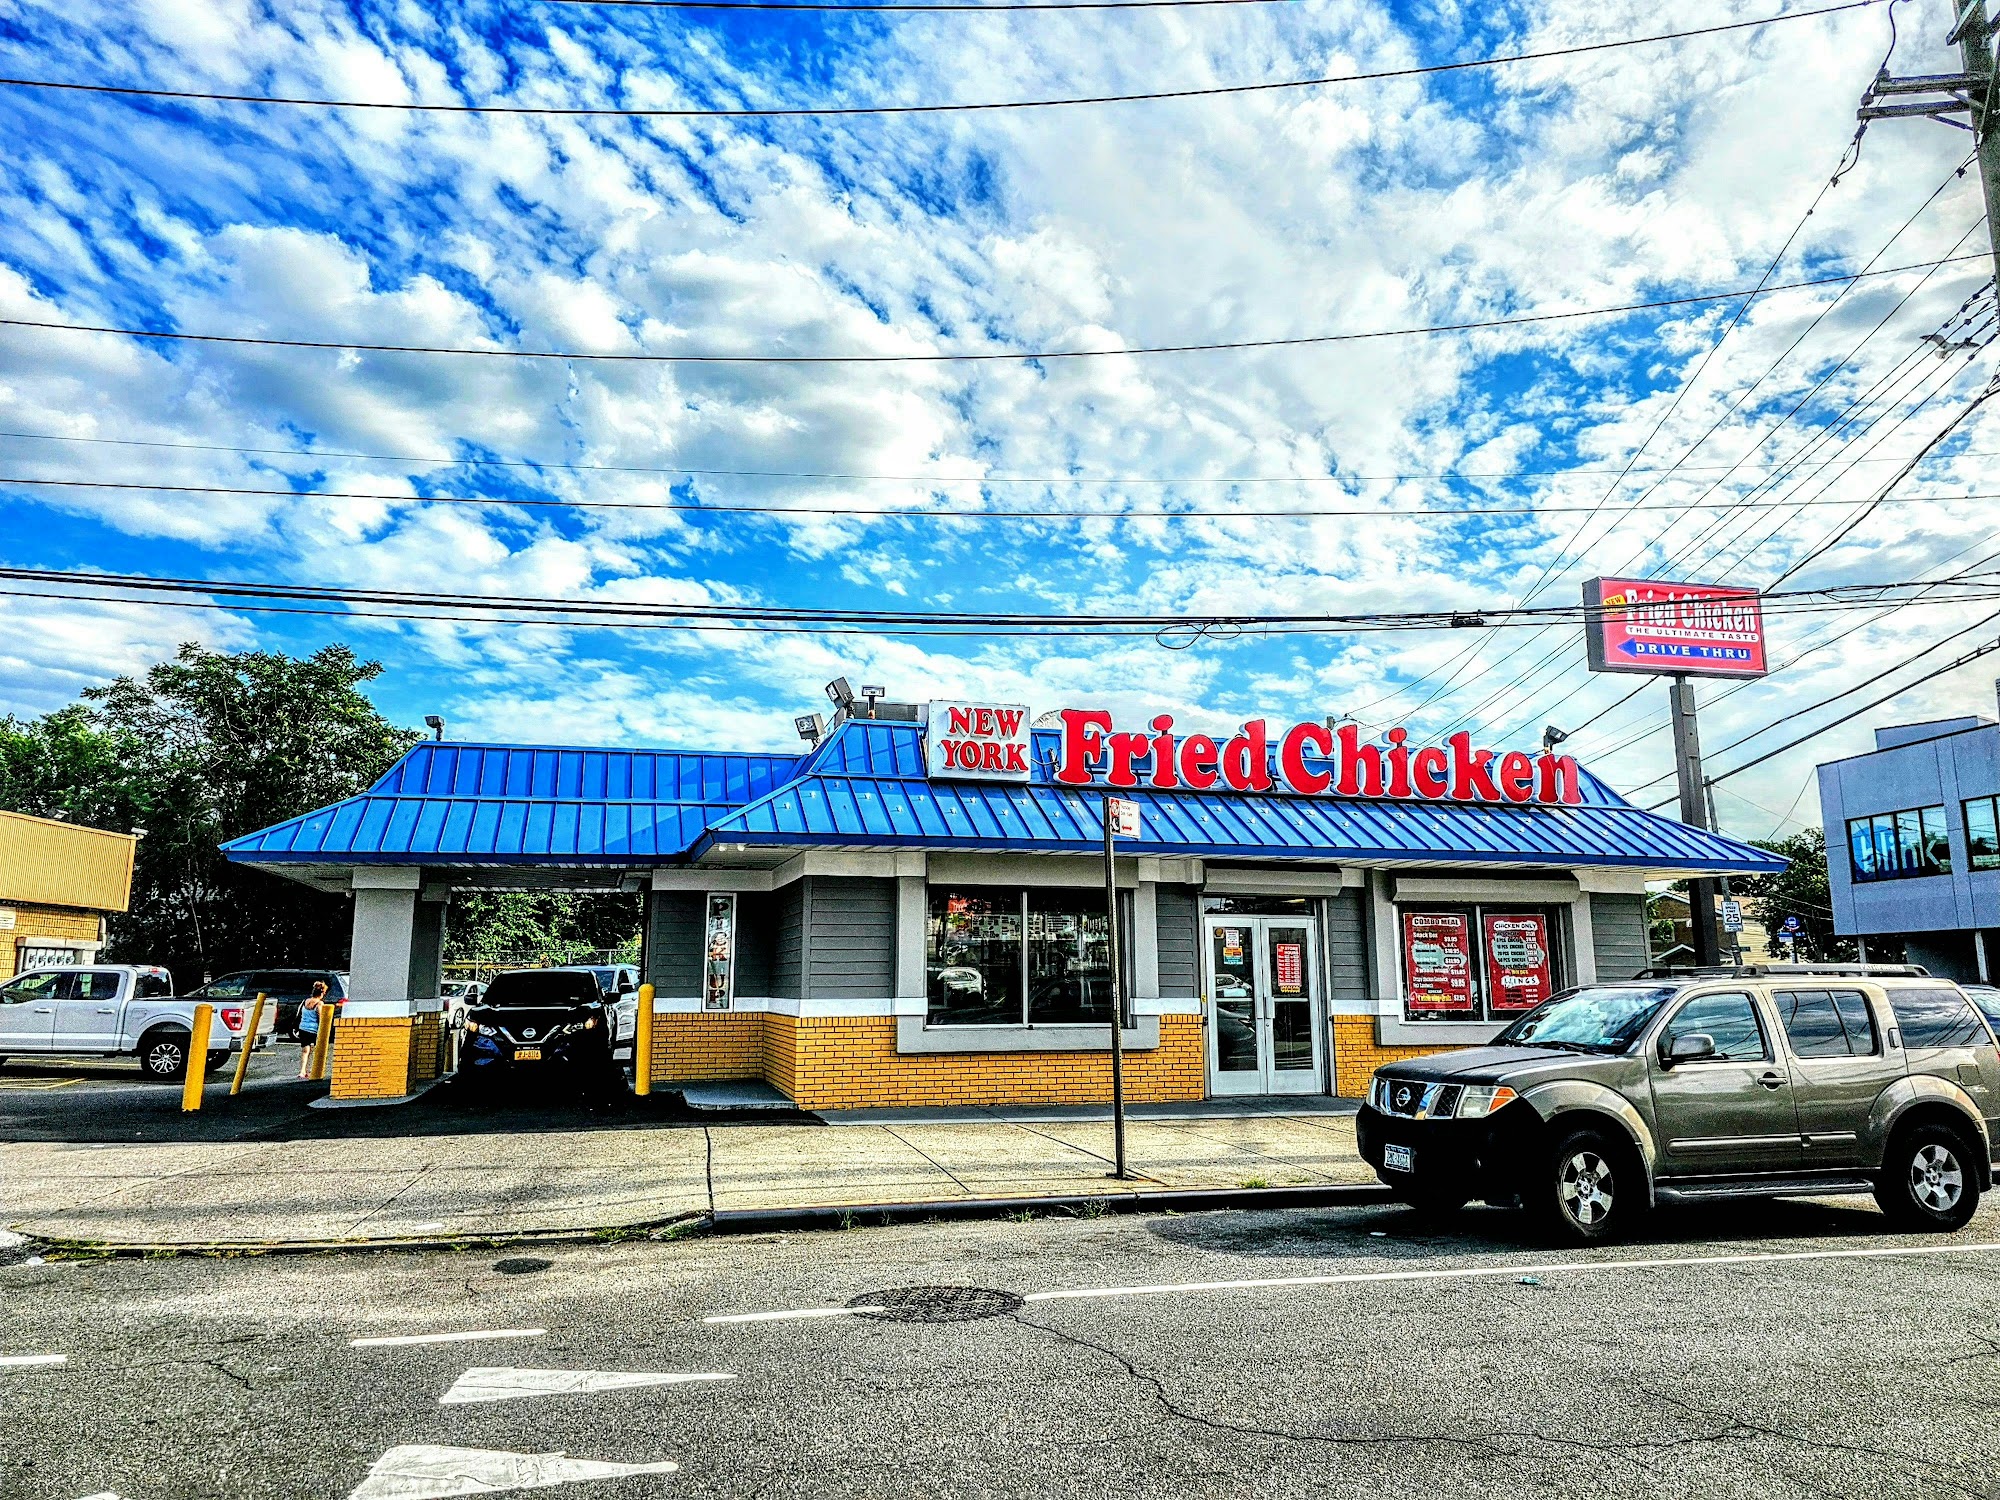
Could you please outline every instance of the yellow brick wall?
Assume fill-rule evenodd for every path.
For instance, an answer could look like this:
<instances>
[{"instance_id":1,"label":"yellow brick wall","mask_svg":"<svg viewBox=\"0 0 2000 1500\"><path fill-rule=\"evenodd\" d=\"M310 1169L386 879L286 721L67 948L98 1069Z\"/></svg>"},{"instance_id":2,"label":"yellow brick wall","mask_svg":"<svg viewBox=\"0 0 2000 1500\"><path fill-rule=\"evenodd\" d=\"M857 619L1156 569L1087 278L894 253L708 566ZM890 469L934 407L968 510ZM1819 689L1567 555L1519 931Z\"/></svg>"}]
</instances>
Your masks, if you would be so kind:
<instances>
[{"instance_id":1,"label":"yellow brick wall","mask_svg":"<svg viewBox=\"0 0 2000 1500\"><path fill-rule=\"evenodd\" d=\"M652 1044L652 1077L656 1080L756 1079L765 1076L765 1018L762 1012L654 1014Z\"/></svg>"},{"instance_id":2,"label":"yellow brick wall","mask_svg":"<svg viewBox=\"0 0 2000 1500\"><path fill-rule=\"evenodd\" d=\"M1461 1049L1454 1047L1383 1046L1376 1041L1376 1017L1363 1015L1337 1015L1332 1018L1333 1034L1335 1093L1348 1099L1364 1096L1374 1070L1381 1065Z\"/></svg>"},{"instance_id":3,"label":"yellow brick wall","mask_svg":"<svg viewBox=\"0 0 2000 1500\"><path fill-rule=\"evenodd\" d=\"M897 1021L892 1017L792 1017L773 1014L767 1018L767 1078L803 1108L1001 1104L1060 1104L1105 1102L1110 1098L1110 1060L1108 1052L901 1054L896 1051ZM1134 1102L1198 1100L1204 1096L1206 1078L1202 1034L1197 1016L1163 1016L1158 1048L1125 1054L1126 1096Z\"/></svg>"},{"instance_id":4,"label":"yellow brick wall","mask_svg":"<svg viewBox=\"0 0 2000 1500\"><path fill-rule=\"evenodd\" d=\"M15 925L12 930L0 929L0 980L12 977L16 970L20 939L42 938L96 943L102 934L101 920L97 913L83 910L0 901L0 907L15 913Z\"/></svg>"},{"instance_id":5,"label":"yellow brick wall","mask_svg":"<svg viewBox=\"0 0 2000 1500\"><path fill-rule=\"evenodd\" d=\"M431 1081L440 1076L442 1061L441 1053L443 1034L440 1013L432 1012L415 1016L412 1029L409 1083L412 1088L417 1084Z\"/></svg>"},{"instance_id":6,"label":"yellow brick wall","mask_svg":"<svg viewBox=\"0 0 2000 1500\"><path fill-rule=\"evenodd\" d=\"M339 1099L397 1098L409 1092L412 1063L413 1022L410 1017L342 1017L337 1022L333 1036L331 1096Z\"/></svg>"}]
</instances>

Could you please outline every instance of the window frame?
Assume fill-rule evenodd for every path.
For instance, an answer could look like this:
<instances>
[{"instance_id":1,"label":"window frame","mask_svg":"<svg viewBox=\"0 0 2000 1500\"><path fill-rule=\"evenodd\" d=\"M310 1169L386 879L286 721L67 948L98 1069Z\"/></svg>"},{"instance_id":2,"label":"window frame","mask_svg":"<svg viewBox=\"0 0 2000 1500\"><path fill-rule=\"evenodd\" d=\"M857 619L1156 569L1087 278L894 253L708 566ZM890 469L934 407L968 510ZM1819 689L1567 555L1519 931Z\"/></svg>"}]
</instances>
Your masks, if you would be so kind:
<instances>
[{"instance_id":1,"label":"window frame","mask_svg":"<svg viewBox=\"0 0 2000 1500\"><path fill-rule=\"evenodd\" d=\"M1955 871L1950 846L1950 826L1944 803L1904 807L1846 819L1846 838L1852 883L1871 884L1904 879L1949 877ZM1867 859L1860 857L1865 846Z\"/></svg>"},{"instance_id":2,"label":"window frame","mask_svg":"<svg viewBox=\"0 0 2000 1500\"><path fill-rule=\"evenodd\" d=\"M2000 795L1961 799L1961 823L1967 846L1969 872L1976 872L2000 870ZM1976 849L1971 814L1974 806L1985 809L1989 823L1985 839L1989 852L1983 855Z\"/></svg>"},{"instance_id":3,"label":"window frame","mask_svg":"<svg viewBox=\"0 0 2000 1500\"><path fill-rule=\"evenodd\" d=\"M1882 1025L1867 991L1851 984L1828 984L1816 985L1801 983L1770 987L1768 995L1791 1058L1802 1063L1814 1063L1880 1057L1884 1055L1885 1043ZM1821 994L1834 1015L1847 1046L1846 1051L1806 1054L1799 1050L1786 1018L1785 996ZM1868 1018L1872 1044L1866 1051L1853 1048L1854 1036L1848 1025L1848 1018L1835 997L1842 993L1859 995Z\"/></svg>"},{"instance_id":4,"label":"window frame","mask_svg":"<svg viewBox=\"0 0 2000 1500\"><path fill-rule=\"evenodd\" d=\"M1102 891L1095 887L986 885L975 883L945 885L925 884L925 1029L1004 1031L1026 1031L1079 1026L1109 1026L1113 1017L1034 1020L1035 969L1033 964L1035 897L1085 892L1085 905L1094 897L1101 901ZM932 925L936 920L934 900L948 901L954 896L983 898L998 903L1000 896L1011 896L1018 925L1016 970L1019 988L1018 1019L998 1021L970 1021L936 1018L930 992L930 967L936 958L932 948ZM1121 940L1118 944L1116 998L1123 1015L1118 1020L1128 1030L1134 1019L1131 1013L1131 908L1126 890L1117 893ZM1101 910L1080 913L1085 916L1109 917ZM1080 986L1079 997L1088 995L1088 985Z\"/></svg>"},{"instance_id":5,"label":"window frame","mask_svg":"<svg viewBox=\"0 0 2000 1500\"><path fill-rule=\"evenodd\" d=\"M1740 998L1746 1002L1758 1031L1763 1054L1756 1058L1728 1058L1719 1056L1675 1062L1673 1068L1716 1065L1742 1066L1758 1064L1773 1064L1777 1061L1771 1030L1756 993L1748 989L1723 988L1681 996L1657 1025L1650 1047L1654 1062L1665 1065L1664 1053L1680 1017L1691 1005L1715 999Z\"/></svg>"},{"instance_id":6,"label":"window frame","mask_svg":"<svg viewBox=\"0 0 2000 1500\"><path fill-rule=\"evenodd\" d=\"M1573 986L1569 973L1567 930L1562 907L1535 901L1484 900L1469 902L1429 901L1394 902L1393 907L1400 1023L1414 1026L1447 1025L1505 1026L1534 1010L1533 1006L1495 1010L1492 1003L1493 982L1485 933L1487 916L1539 916L1544 923L1549 971L1548 999ZM1406 913L1463 915L1467 918L1475 1004L1471 1011L1411 1011L1408 958L1404 919Z\"/></svg>"}]
</instances>

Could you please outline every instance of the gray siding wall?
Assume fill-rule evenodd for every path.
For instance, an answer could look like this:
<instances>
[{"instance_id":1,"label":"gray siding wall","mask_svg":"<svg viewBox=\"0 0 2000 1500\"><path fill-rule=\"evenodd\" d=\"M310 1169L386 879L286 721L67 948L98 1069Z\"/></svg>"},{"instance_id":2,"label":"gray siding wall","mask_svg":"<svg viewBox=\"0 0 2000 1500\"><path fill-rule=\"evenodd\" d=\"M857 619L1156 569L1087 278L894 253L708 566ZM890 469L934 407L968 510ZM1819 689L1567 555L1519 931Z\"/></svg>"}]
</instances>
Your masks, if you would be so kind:
<instances>
[{"instance_id":1,"label":"gray siding wall","mask_svg":"<svg viewBox=\"0 0 2000 1500\"><path fill-rule=\"evenodd\" d=\"M1326 960L1332 999L1338 1001L1366 1000L1370 995L1369 976L1370 960L1365 895L1363 891L1344 891L1324 902Z\"/></svg>"},{"instance_id":2,"label":"gray siding wall","mask_svg":"<svg viewBox=\"0 0 2000 1500\"><path fill-rule=\"evenodd\" d=\"M775 933L770 981L770 996L778 998L801 999L804 994L803 980L806 943L806 879L785 885L772 896L772 920Z\"/></svg>"},{"instance_id":3,"label":"gray siding wall","mask_svg":"<svg viewBox=\"0 0 2000 1500\"><path fill-rule=\"evenodd\" d=\"M662 997L690 997L701 993L701 958L703 927L703 896L697 892L657 891L650 893L645 978Z\"/></svg>"},{"instance_id":4,"label":"gray siding wall","mask_svg":"<svg viewBox=\"0 0 2000 1500\"><path fill-rule=\"evenodd\" d=\"M1156 889L1156 941L1160 995L1168 997L1186 997L1198 994L1201 986L1199 942L1198 901L1193 887L1161 884Z\"/></svg>"},{"instance_id":5,"label":"gray siding wall","mask_svg":"<svg viewBox=\"0 0 2000 1500\"><path fill-rule=\"evenodd\" d=\"M882 998L894 994L896 945L897 885L893 879L814 876L802 880L806 915L804 956L808 998Z\"/></svg>"},{"instance_id":6,"label":"gray siding wall","mask_svg":"<svg viewBox=\"0 0 2000 1500\"><path fill-rule=\"evenodd\" d=\"M746 997L767 997L772 993L777 927L775 915L776 897L767 893L742 893L737 896L736 921L737 969L735 979L735 994Z\"/></svg>"},{"instance_id":7,"label":"gray siding wall","mask_svg":"<svg viewBox=\"0 0 2000 1500\"><path fill-rule=\"evenodd\" d=\"M1644 896L1639 895L1594 893L1590 897L1595 959L1598 979L1606 981L1628 979L1650 964Z\"/></svg>"}]
</instances>

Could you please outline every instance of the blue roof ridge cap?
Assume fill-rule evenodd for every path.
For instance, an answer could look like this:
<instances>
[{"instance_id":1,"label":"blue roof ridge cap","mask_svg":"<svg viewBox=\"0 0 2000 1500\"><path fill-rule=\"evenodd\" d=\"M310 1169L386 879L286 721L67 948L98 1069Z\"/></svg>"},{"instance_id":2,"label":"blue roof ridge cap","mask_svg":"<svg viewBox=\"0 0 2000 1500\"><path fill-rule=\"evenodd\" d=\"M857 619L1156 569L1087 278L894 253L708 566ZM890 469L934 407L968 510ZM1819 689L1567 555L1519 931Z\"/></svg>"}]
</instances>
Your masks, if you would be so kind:
<instances>
[{"instance_id":1,"label":"blue roof ridge cap","mask_svg":"<svg viewBox=\"0 0 2000 1500\"><path fill-rule=\"evenodd\" d=\"M631 747L517 743L483 740L444 740L426 739L410 747L367 788L368 793L378 791L407 763L419 756L429 756L448 750L523 752L534 754L598 754L675 756L706 760L728 758L790 762L795 775L805 758L797 753L780 751L701 750L654 746Z\"/></svg>"}]
</instances>

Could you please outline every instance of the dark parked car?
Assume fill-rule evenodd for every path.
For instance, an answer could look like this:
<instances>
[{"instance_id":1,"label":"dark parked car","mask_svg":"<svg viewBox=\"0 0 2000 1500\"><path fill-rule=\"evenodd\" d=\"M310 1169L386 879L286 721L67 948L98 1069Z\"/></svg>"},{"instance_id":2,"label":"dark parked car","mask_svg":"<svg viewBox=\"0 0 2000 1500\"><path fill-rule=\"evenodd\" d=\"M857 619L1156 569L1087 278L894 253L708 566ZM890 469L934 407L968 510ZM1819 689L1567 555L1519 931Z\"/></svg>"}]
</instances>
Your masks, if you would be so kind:
<instances>
[{"instance_id":1,"label":"dark parked car","mask_svg":"<svg viewBox=\"0 0 2000 1500\"><path fill-rule=\"evenodd\" d=\"M2000 1052L1988 1023L1960 988L1914 967L1775 966L1654 972L1633 981L1592 985L1556 996L1507 1027L1491 1046L1381 1067L1356 1122L1360 1153L1404 1200L1437 1212L1477 1199L1528 1206L1562 1239L1587 1243L1619 1232L1651 1204L1870 1192L1896 1227L1949 1232L1968 1222L1991 1181L1992 1142L2000 1120Z\"/></svg>"},{"instance_id":2,"label":"dark parked car","mask_svg":"<svg viewBox=\"0 0 2000 1500\"><path fill-rule=\"evenodd\" d=\"M346 975L335 971L296 969L273 969L230 972L193 991L187 998L221 1003L250 1005L261 991L276 1005L275 1034L286 1037L296 1036L301 1004L311 993L316 982L328 985L328 997L336 1001L346 998Z\"/></svg>"},{"instance_id":3,"label":"dark parked car","mask_svg":"<svg viewBox=\"0 0 2000 1500\"><path fill-rule=\"evenodd\" d=\"M477 1004L467 1008L458 1071L465 1078L493 1077L513 1070L567 1070L598 1079L613 1074L609 1007L595 977L578 970L516 970L494 975Z\"/></svg>"}]
</instances>

